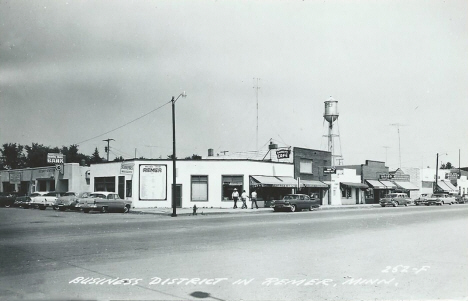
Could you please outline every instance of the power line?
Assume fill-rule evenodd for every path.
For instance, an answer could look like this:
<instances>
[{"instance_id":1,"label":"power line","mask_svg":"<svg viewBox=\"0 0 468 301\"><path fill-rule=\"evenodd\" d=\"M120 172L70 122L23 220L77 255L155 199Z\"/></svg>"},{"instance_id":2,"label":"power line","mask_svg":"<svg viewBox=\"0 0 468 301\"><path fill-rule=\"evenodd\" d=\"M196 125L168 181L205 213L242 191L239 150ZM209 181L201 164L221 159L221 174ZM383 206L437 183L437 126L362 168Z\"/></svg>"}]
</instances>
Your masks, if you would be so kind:
<instances>
[{"instance_id":1,"label":"power line","mask_svg":"<svg viewBox=\"0 0 468 301\"><path fill-rule=\"evenodd\" d=\"M74 144L79 145L81 144L97 138L105 135L124 127L156 111L160 109L171 102L171 101L168 102L147 113L141 116L122 125L118 127L106 132L86 140L76 143Z\"/></svg>"}]
</instances>

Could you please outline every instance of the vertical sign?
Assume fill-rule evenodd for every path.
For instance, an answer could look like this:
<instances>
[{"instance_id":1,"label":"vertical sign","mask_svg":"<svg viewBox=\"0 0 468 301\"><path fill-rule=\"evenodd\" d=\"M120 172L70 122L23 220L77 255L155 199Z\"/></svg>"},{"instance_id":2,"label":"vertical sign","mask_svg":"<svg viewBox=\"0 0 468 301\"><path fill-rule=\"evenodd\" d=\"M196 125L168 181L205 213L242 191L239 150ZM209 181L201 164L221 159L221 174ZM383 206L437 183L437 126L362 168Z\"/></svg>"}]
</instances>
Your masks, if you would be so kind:
<instances>
[{"instance_id":1,"label":"vertical sign","mask_svg":"<svg viewBox=\"0 0 468 301\"><path fill-rule=\"evenodd\" d=\"M143 164L139 166L139 171L140 179L139 188L140 200L167 200L167 165L151 164Z\"/></svg>"}]
</instances>

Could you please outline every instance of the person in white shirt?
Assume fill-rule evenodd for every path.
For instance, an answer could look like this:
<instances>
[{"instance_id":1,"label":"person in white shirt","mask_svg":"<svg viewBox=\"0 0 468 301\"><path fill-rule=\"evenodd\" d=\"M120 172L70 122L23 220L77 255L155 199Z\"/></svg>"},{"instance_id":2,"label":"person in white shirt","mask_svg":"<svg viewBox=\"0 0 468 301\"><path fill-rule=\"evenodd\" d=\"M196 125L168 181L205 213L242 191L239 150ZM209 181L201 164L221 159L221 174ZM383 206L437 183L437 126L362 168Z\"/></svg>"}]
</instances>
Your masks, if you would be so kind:
<instances>
[{"instance_id":1,"label":"person in white shirt","mask_svg":"<svg viewBox=\"0 0 468 301\"><path fill-rule=\"evenodd\" d=\"M237 203L239 196L239 194L236 188L234 188L234 190L232 194L232 198L234 202L234 206L233 209L236 209L237 207Z\"/></svg>"},{"instance_id":2,"label":"person in white shirt","mask_svg":"<svg viewBox=\"0 0 468 301\"><path fill-rule=\"evenodd\" d=\"M243 202L242 209L246 209L248 208L246 203L248 196L248 195L244 189L243 192L241 196L242 202Z\"/></svg>"},{"instance_id":3,"label":"person in white shirt","mask_svg":"<svg viewBox=\"0 0 468 301\"><path fill-rule=\"evenodd\" d=\"M251 194L251 209L255 208L254 207L254 203L256 207L257 210L258 208L257 199L257 195L256 191L253 191Z\"/></svg>"}]
</instances>

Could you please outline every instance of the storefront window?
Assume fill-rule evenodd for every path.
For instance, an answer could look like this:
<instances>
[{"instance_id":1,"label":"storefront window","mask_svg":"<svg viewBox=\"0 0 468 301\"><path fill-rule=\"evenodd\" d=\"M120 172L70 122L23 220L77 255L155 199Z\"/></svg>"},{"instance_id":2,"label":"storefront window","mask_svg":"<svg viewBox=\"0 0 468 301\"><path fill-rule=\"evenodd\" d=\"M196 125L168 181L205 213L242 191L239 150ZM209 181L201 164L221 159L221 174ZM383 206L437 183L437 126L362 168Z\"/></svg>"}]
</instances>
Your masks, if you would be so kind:
<instances>
[{"instance_id":1,"label":"storefront window","mask_svg":"<svg viewBox=\"0 0 468 301\"><path fill-rule=\"evenodd\" d=\"M223 201L227 201L231 200L233 191L235 187L236 188L240 195L242 193L243 189L243 176L222 176L223 193L222 198Z\"/></svg>"},{"instance_id":2,"label":"storefront window","mask_svg":"<svg viewBox=\"0 0 468 301\"><path fill-rule=\"evenodd\" d=\"M96 177L95 180L95 187L94 191L102 191L115 192L115 177Z\"/></svg>"},{"instance_id":3,"label":"storefront window","mask_svg":"<svg viewBox=\"0 0 468 301\"><path fill-rule=\"evenodd\" d=\"M132 180L126 180L126 197L132 197Z\"/></svg>"},{"instance_id":4,"label":"storefront window","mask_svg":"<svg viewBox=\"0 0 468 301\"><path fill-rule=\"evenodd\" d=\"M192 176L191 179L191 200L194 201L208 201L208 176Z\"/></svg>"}]
</instances>

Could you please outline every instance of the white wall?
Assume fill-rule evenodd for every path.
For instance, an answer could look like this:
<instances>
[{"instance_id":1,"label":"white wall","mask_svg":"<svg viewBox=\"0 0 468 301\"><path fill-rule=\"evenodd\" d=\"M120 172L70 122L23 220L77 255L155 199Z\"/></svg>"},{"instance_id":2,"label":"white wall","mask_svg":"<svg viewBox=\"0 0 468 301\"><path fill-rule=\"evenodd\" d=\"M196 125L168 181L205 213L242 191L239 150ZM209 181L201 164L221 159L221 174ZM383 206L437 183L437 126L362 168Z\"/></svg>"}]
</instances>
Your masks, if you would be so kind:
<instances>
[{"instance_id":1,"label":"white wall","mask_svg":"<svg viewBox=\"0 0 468 301\"><path fill-rule=\"evenodd\" d=\"M222 175L234 175L243 176L243 187L250 196L249 185L249 176L254 175L279 176L294 176L294 164L286 163L267 162L240 160L180 160L176 162L177 172L176 184L182 184L182 207L192 207L196 204L199 207L232 208L232 200L226 201L222 201ZM170 208L172 197L172 160L136 160L133 171L133 175L125 175L126 180L132 179L132 207L139 208L150 208L157 207ZM139 180L139 164L159 164L167 166L166 189L166 200L139 200L139 191L140 187ZM191 202L191 175L201 175L208 176L208 202ZM121 162L111 162L111 163L91 165L91 188L94 189L94 177L120 176Z\"/></svg>"},{"instance_id":2,"label":"white wall","mask_svg":"<svg viewBox=\"0 0 468 301\"><path fill-rule=\"evenodd\" d=\"M337 174L332 174L331 181L331 205L349 205L356 204L356 193L359 198L359 203L363 202L362 196L361 189L351 188L351 198L342 197L340 186L340 182L361 183L361 179L360 175L356 175L356 170L352 169L344 169L342 170L337 170ZM326 201L324 198L324 204Z\"/></svg>"}]
</instances>

